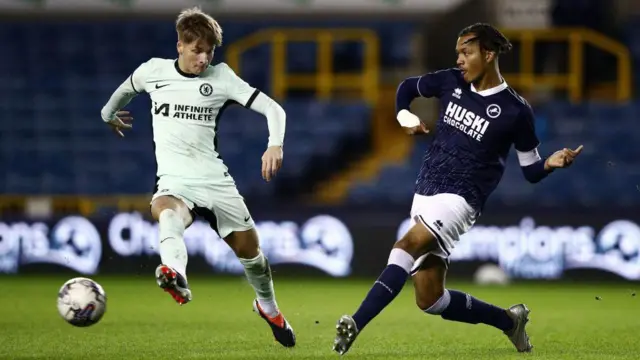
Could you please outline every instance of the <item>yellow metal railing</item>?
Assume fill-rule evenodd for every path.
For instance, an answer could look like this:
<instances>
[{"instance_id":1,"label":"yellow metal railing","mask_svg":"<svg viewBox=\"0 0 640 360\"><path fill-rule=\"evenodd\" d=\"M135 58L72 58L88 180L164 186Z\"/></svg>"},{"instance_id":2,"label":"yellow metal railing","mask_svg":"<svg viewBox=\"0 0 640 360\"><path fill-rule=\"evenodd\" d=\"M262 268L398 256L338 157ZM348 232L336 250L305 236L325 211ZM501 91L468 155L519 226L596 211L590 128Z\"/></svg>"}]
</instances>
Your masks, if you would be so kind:
<instances>
[{"instance_id":1,"label":"yellow metal railing","mask_svg":"<svg viewBox=\"0 0 640 360\"><path fill-rule=\"evenodd\" d=\"M230 45L228 51L228 64L237 72L241 72L240 57L246 51L263 43L272 45L271 68L264 71L271 71L273 96L278 99L283 99L288 89L308 89L315 90L319 98L326 99L330 98L333 91L340 89L360 90L364 99L373 105L377 102L379 87L379 42L375 33L367 29L270 29L255 33ZM540 84L545 84L556 88L568 90L571 102L579 102L583 99L584 53L584 46L588 44L616 56L617 62L616 99L621 102L628 101L631 97L632 70L629 51L624 45L592 30L581 28L561 28L563 29L503 30L504 34L514 42L520 42L520 68L518 73L504 75L508 82L514 86L531 89ZM119 195L107 196L48 196L54 214L73 213L87 216L101 209L113 209L117 211L148 211L151 194L136 196ZM567 74L535 74L534 62L535 58L534 44L541 41L553 42L566 41L569 45L569 70ZM333 44L337 41L361 41L365 46L365 56L362 73L341 74L333 72ZM286 71L286 58L296 54L287 54L286 44L290 42L306 42L317 42L318 69L315 74L291 74ZM29 198L38 196L20 195L0 195L0 215L7 213L14 214L28 209Z\"/></svg>"},{"instance_id":2,"label":"yellow metal railing","mask_svg":"<svg viewBox=\"0 0 640 360\"><path fill-rule=\"evenodd\" d=\"M150 206L151 194L147 195L121 195L99 196L67 195L54 195L48 196L26 195L0 195L0 218L5 214L14 216L17 214L29 212L30 201L47 201L50 205L51 212L56 215L69 214L79 214L84 216L88 216L102 210L124 212L130 212L135 211L145 213L149 212Z\"/></svg>"},{"instance_id":3,"label":"yellow metal railing","mask_svg":"<svg viewBox=\"0 0 640 360\"><path fill-rule=\"evenodd\" d=\"M229 45L227 52L227 64L237 72L241 72L241 56L248 50L260 45L267 44L271 45L271 68L264 71L270 71L272 79L272 96L279 100L285 99L288 89L296 89L315 90L318 98L325 100L329 99L335 90L360 90L364 100L371 104L375 103L378 97L380 68L379 61L379 41L375 32L368 29L344 29L278 28L259 31ZM365 50L362 71L357 73L335 73L333 66L333 44L339 41L355 41L363 43ZM318 45L317 56L317 68L314 74L294 74L287 71L287 58L296 55L287 53L287 44L293 42L314 42Z\"/></svg>"},{"instance_id":4,"label":"yellow metal railing","mask_svg":"<svg viewBox=\"0 0 640 360\"><path fill-rule=\"evenodd\" d=\"M583 99L584 55L584 46L588 44L613 55L617 58L616 101L625 102L631 98L631 83L632 79L631 58L629 51L626 46L593 30L582 28L555 28L551 29L513 30L504 30L503 32L511 41L520 43L520 68L517 74L502 74L511 85L522 88L531 89L538 85L547 85L555 88L568 90L570 100L575 103L579 102ZM536 74L534 65L535 55L534 44L541 41L552 42L568 42L569 48L569 63L568 74Z\"/></svg>"},{"instance_id":5,"label":"yellow metal railing","mask_svg":"<svg viewBox=\"0 0 640 360\"><path fill-rule=\"evenodd\" d=\"M300 89L315 90L319 99L329 99L335 90L353 90L360 91L363 99L373 105L378 99L380 66L379 61L379 41L375 32L368 29L290 29L270 29L257 32L229 45L227 52L227 62L236 72L241 73L240 59L243 53L250 49L263 44L272 45L270 69L265 66L265 71L271 72L273 97L280 100L284 99L288 89ZM122 212L131 211L148 212L151 194L136 196L123 195L103 196L64 195L44 196L49 203L54 214L74 213L88 216L98 211L109 209ZM365 50L362 71L355 73L335 73L333 67L333 44L339 41L363 42ZM286 58L296 54L287 54L286 45L291 42L317 42L317 68L315 74L293 74L287 72ZM0 195L0 214L16 214L27 210L29 206L29 199L39 197L27 195Z\"/></svg>"}]
</instances>

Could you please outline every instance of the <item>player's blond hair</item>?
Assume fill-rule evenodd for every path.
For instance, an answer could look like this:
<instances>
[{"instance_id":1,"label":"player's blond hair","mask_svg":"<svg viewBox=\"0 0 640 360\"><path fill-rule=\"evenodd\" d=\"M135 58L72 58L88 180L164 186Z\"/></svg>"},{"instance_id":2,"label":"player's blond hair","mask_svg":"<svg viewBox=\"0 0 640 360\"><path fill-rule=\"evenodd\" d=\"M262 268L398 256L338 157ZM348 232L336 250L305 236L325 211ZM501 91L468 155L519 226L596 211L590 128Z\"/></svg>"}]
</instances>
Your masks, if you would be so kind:
<instances>
[{"instance_id":1,"label":"player's blond hair","mask_svg":"<svg viewBox=\"0 0 640 360\"><path fill-rule=\"evenodd\" d=\"M185 43L191 43L195 41L202 40L206 41L210 45L218 47L222 45L222 28L214 18L204 12L198 7L193 7L181 11L176 20L176 30L178 34L178 39Z\"/></svg>"}]
</instances>

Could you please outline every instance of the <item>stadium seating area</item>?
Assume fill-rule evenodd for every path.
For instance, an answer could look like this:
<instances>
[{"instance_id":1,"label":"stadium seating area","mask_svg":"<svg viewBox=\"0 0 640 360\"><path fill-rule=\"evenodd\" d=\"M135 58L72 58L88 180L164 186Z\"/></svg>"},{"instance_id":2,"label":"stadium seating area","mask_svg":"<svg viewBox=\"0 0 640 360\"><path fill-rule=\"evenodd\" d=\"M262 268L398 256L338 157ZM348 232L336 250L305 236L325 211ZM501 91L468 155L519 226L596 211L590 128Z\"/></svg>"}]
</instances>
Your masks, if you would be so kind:
<instances>
[{"instance_id":1,"label":"stadium seating area","mask_svg":"<svg viewBox=\"0 0 640 360\"><path fill-rule=\"evenodd\" d=\"M36 109L30 103L23 107L15 104L6 115L20 120L6 123L0 131L3 162L9 171L5 171L0 182L2 193L57 194L105 194L109 193L132 194L149 193L153 188L156 168L152 140L151 126L144 117L148 109L139 111L141 118L123 140L116 136L94 114L92 102L72 104L77 111L66 110L57 100L35 99ZM288 125L287 160L280 177L284 179L302 176L315 159L331 157L342 143L367 134L370 119L368 107L361 104L313 103L291 101L283 104L290 116L304 121L290 121ZM264 183L260 175L260 159L265 148L268 134L265 119L260 115L238 106L228 108L219 128L220 152L243 191L253 195L266 195L274 191L276 185Z\"/></svg>"},{"instance_id":2,"label":"stadium seating area","mask_svg":"<svg viewBox=\"0 0 640 360\"><path fill-rule=\"evenodd\" d=\"M537 107L537 112L546 116L548 120L548 128L540 149L544 155L566 147L576 147L582 143L586 148L569 172L556 174L533 186L527 183L520 170L515 153L510 155L503 180L490 200L490 204L521 204L534 200L538 206L556 206L564 204L577 204L587 206L607 203L625 206L638 203L640 195L640 169L637 165L638 154L637 145L640 141L640 133L637 129L637 120L640 116L640 101L624 106L608 105L593 103L575 106L564 103L552 103ZM416 143L413 153L406 163L384 168L379 177L371 183L359 184L353 187L350 193L350 201L367 203L372 201L383 202L407 203L411 199L413 187L424 153L428 146L427 142Z\"/></svg>"},{"instance_id":3,"label":"stadium seating area","mask_svg":"<svg viewBox=\"0 0 640 360\"><path fill-rule=\"evenodd\" d=\"M572 105L562 102L549 103L535 106L535 110L539 117L538 131L542 142L541 151L546 154L567 147L574 147L584 143L585 150L568 174L557 174L534 186L529 185L524 178L518 165L516 156L511 153L503 180L490 200L489 205L508 205L525 204L533 201L540 206L558 206L564 204L576 204L586 206L607 204L626 206L637 204L640 199L640 169L637 165L640 137L637 122L640 117L640 99L625 106L595 103ZM418 142L406 163L385 167L373 182L355 184L349 194L349 201L355 203L385 202L406 204L411 200L413 187L424 153L428 146L428 142ZM624 41L630 49L633 69L640 69L640 17L626 24ZM640 86L640 71L634 70L634 88Z\"/></svg>"},{"instance_id":4,"label":"stadium seating area","mask_svg":"<svg viewBox=\"0 0 640 360\"><path fill-rule=\"evenodd\" d=\"M632 65L634 69L640 69L640 17L639 17L630 21L625 28L626 30L624 31L623 40L629 48L633 61ZM634 80L635 84L640 84L640 71L634 71Z\"/></svg>"},{"instance_id":5,"label":"stadium seating area","mask_svg":"<svg viewBox=\"0 0 640 360\"><path fill-rule=\"evenodd\" d=\"M110 22L93 21L68 22L2 22L0 28L0 105L3 110L0 130L1 162L0 189L2 193L33 194L94 194L115 193L128 194L147 193L152 190L155 169L149 113L149 101L144 95L136 99L128 107L137 119L134 129L124 140L117 138L101 123L99 112L113 90L142 62L152 57L175 57L175 32L172 21L143 21L137 20ZM305 182L305 173L319 163L333 163L321 160L339 156L338 150L346 144L368 140L370 109L362 103L323 103L312 99L288 101L285 105L288 115L287 159L281 175L275 183L265 185L260 176L260 160L267 139L266 122L261 116L241 108L228 110L219 129L221 152L243 192L247 197L268 195L276 190L279 182L292 183ZM367 27L377 30L381 39L389 45L381 55L382 64L406 64L409 55L406 41L400 41L411 25L380 22L373 24L349 22L348 27ZM258 46L243 57L242 76L255 86L269 92L269 73L268 68L270 49L266 46ZM295 43L290 45L289 69L296 72L313 72L315 68L315 49L313 44ZM340 72L358 68L362 46L356 43L337 43L335 47L336 67ZM224 23L225 43L230 43L267 25L253 21ZM270 21L269 26L300 26L339 27L346 24L334 23L277 24ZM225 46L216 51L215 61L224 61Z\"/></svg>"},{"instance_id":6,"label":"stadium seating area","mask_svg":"<svg viewBox=\"0 0 640 360\"><path fill-rule=\"evenodd\" d=\"M62 194L147 193L152 189L155 168L147 97L136 99L129 107L138 118L133 130L123 141L110 133L99 119L99 111L111 92L139 64L152 56L175 57L174 44L175 34L171 21L133 21L108 24L97 22L1 23L0 29L0 101L2 125L0 129L0 169L0 192L7 194ZM539 205L553 205L572 202L588 205L605 202L628 204L637 202L640 170L637 166L636 144L640 143L640 131L633 130L640 113L640 102L621 107L596 103L574 106L563 103L551 103L536 107L537 112L548 120L542 149L545 153L567 146L585 145L584 155L569 175L554 176L537 186L529 186L522 177L514 155L509 160L510 166L492 201L507 204L522 203L535 198ZM333 159L343 158L346 144L366 144L372 109L361 103L320 102L310 99L291 99L284 104L288 114L287 156L283 172L275 183L266 185L260 178L260 158L266 142L266 122L258 115L240 108L230 108L219 128L221 153L246 197L283 194L283 184L305 183L321 164L331 164ZM409 35L413 25L387 22L357 23L282 24L251 22L224 23L226 44L266 26L331 26L368 27L377 30L386 49L381 54L382 65L404 66L409 60ZM409 198L422 155L428 144L419 142L407 163L386 167L372 183L356 184L350 189L349 200L356 203L380 201L405 203ZM268 92L270 75L263 64L268 63L269 49L265 46L252 50L242 64L242 77ZM289 68L297 72L312 72L315 67L315 49L309 44L291 44ZM335 60L339 70L349 70L357 67L362 50L359 44L343 43L335 46ZM627 32L636 67L640 69L640 27L633 27ZM224 60L224 46L216 55L216 59Z\"/></svg>"}]
</instances>

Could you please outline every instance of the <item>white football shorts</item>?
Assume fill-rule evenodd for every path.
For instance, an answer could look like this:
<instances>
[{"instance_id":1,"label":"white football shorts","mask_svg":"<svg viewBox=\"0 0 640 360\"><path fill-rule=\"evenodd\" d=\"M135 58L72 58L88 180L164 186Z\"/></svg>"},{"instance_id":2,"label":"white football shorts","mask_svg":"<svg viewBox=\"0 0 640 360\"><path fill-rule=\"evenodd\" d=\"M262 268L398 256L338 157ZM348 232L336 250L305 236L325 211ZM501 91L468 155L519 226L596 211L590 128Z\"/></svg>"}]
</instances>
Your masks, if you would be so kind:
<instances>
[{"instance_id":1,"label":"white football shorts","mask_svg":"<svg viewBox=\"0 0 640 360\"><path fill-rule=\"evenodd\" d=\"M233 232L251 230L255 225L248 209L234 182L230 177L229 181L220 183L186 184L183 180L168 176L162 176L157 180L156 187L151 202L161 196L173 196L183 201L191 211L193 215L197 215L208 221L212 229L216 231L221 238L225 238Z\"/></svg>"},{"instance_id":2,"label":"white football shorts","mask_svg":"<svg viewBox=\"0 0 640 360\"><path fill-rule=\"evenodd\" d=\"M469 230L475 222L477 217L477 212L468 204L464 198L458 195L445 193L431 196L427 196L416 194L415 193L410 213L411 219L410 229L418 222L425 226L434 236L439 248L417 259L411 271L412 275L418 271L425 258L429 255L434 255L447 260L461 236Z\"/></svg>"}]
</instances>

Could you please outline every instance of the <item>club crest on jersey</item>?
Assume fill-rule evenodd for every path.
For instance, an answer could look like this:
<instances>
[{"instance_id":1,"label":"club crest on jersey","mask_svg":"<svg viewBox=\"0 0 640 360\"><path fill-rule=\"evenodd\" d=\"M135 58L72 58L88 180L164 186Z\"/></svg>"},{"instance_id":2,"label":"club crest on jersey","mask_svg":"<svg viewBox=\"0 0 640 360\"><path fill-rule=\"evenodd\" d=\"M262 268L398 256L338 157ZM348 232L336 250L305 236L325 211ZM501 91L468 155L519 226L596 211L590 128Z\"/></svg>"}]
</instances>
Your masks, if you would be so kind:
<instances>
[{"instance_id":1,"label":"club crest on jersey","mask_svg":"<svg viewBox=\"0 0 640 360\"><path fill-rule=\"evenodd\" d=\"M449 101L443 119L444 122L449 125L454 127L469 136L478 141L482 141L482 138L490 124L491 123L479 115L459 105ZM498 116L500 111L498 106ZM489 112L487 108L487 113Z\"/></svg>"},{"instance_id":2,"label":"club crest on jersey","mask_svg":"<svg viewBox=\"0 0 640 360\"><path fill-rule=\"evenodd\" d=\"M496 104L492 104L487 107L486 112L487 116L493 119L494 119L500 116L501 112L501 107Z\"/></svg>"},{"instance_id":3,"label":"club crest on jersey","mask_svg":"<svg viewBox=\"0 0 640 360\"><path fill-rule=\"evenodd\" d=\"M204 96L209 96L212 94L213 90L212 86L211 85L207 83L203 83L200 87L199 90L200 94Z\"/></svg>"},{"instance_id":4,"label":"club crest on jersey","mask_svg":"<svg viewBox=\"0 0 640 360\"><path fill-rule=\"evenodd\" d=\"M452 94L452 96L458 99L460 99L462 94L462 90L460 88L456 88Z\"/></svg>"}]
</instances>

